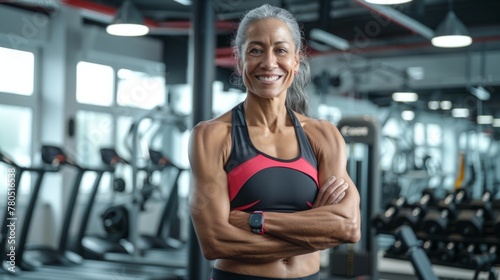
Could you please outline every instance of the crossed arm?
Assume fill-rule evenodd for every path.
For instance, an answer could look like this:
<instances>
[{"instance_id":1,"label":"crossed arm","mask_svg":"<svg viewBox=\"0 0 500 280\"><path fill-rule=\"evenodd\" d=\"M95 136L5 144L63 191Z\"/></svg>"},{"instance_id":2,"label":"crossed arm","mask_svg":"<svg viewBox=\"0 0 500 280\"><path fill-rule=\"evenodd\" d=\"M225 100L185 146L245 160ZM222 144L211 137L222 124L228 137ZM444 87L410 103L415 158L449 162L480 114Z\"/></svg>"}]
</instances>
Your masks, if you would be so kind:
<instances>
[{"instance_id":1,"label":"crossed arm","mask_svg":"<svg viewBox=\"0 0 500 280\"><path fill-rule=\"evenodd\" d=\"M222 167L225 156L222 151L228 151L223 133L219 132L227 126L215 123L204 123L194 127L190 140L189 156L193 176L190 203L192 220L204 255L207 259L231 259L249 262L265 262L305 254L332 247L345 242L356 242L359 238L359 196L355 186L345 170L346 161L345 148L340 136L333 128L331 132L334 137L339 137L330 149L335 152L322 151L319 146L315 149L318 153L320 181L323 183L312 209L295 213L265 213L265 235L252 234L248 225L248 213L230 210L227 186L227 176ZM335 178L329 177L325 174L334 174Z\"/></svg>"}]
</instances>

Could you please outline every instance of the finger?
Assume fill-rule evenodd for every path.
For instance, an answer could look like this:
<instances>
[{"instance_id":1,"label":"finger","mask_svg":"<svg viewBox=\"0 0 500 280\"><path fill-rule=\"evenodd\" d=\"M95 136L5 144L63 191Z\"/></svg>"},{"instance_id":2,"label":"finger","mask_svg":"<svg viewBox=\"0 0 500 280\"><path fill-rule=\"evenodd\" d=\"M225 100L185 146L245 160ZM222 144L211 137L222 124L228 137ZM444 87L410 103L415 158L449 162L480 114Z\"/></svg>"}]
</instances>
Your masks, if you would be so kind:
<instances>
[{"instance_id":1,"label":"finger","mask_svg":"<svg viewBox=\"0 0 500 280\"><path fill-rule=\"evenodd\" d=\"M343 194L348 187L348 184L346 183L344 183L338 187L335 191L336 192L332 193L332 198L333 196L335 201L342 192Z\"/></svg>"},{"instance_id":2,"label":"finger","mask_svg":"<svg viewBox=\"0 0 500 280\"><path fill-rule=\"evenodd\" d=\"M345 183L346 182L342 179L338 179L330 185L325 192L323 199L322 198L323 203L320 205L329 205L333 203L338 195L343 191L342 187Z\"/></svg>"},{"instance_id":3,"label":"finger","mask_svg":"<svg viewBox=\"0 0 500 280\"><path fill-rule=\"evenodd\" d=\"M345 183L336 188L335 190L330 196L328 200L326 205L336 204L336 201L340 201L343 197L339 199L339 195L340 197L343 193L345 196L345 191L348 187L348 185L349 184Z\"/></svg>"},{"instance_id":4,"label":"finger","mask_svg":"<svg viewBox=\"0 0 500 280\"><path fill-rule=\"evenodd\" d=\"M315 201L313 205L313 207L317 207L322 204L325 200L325 192L330 191L329 187L330 187L333 182L335 182L336 178L335 176L332 176L322 185L318 192L318 194ZM326 198L328 197L327 195Z\"/></svg>"},{"instance_id":5,"label":"finger","mask_svg":"<svg viewBox=\"0 0 500 280\"><path fill-rule=\"evenodd\" d=\"M337 198L334 203L336 204L340 203L345 196L346 193L344 192L342 192Z\"/></svg>"}]
</instances>

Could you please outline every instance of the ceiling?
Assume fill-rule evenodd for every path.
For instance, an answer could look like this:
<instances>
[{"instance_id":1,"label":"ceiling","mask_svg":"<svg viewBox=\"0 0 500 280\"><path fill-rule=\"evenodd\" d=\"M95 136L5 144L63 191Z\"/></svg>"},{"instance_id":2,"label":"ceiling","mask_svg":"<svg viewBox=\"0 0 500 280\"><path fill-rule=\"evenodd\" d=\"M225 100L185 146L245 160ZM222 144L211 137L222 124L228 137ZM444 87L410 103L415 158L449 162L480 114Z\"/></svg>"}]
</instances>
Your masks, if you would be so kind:
<instances>
[{"instance_id":1,"label":"ceiling","mask_svg":"<svg viewBox=\"0 0 500 280\"><path fill-rule=\"evenodd\" d=\"M233 64L229 43L237 22L244 12L265 3L284 7L293 13L303 27L311 56L334 55L343 52L338 49L319 44L308 36L312 28L319 28L346 40L351 45L347 51L366 58L390 58L414 55L449 54L455 52L475 51L484 52L500 50L500 0L415 0L409 3L382 7L366 3L362 0L254 0L250 1L238 0L212 0L216 16L217 44L216 64L221 67L232 68ZM194 0L133 0L134 5L141 11L150 27L150 36L157 38L164 39L174 36L187 36L190 27ZM429 37L448 13L450 6L467 28L474 41L470 47L454 49L442 49L431 46ZM114 14L124 0L58 0L61 4L81 9L87 23L104 26L111 21ZM422 102L427 102L426 98L435 98L436 94L456 101L471 96L466 87L431 88L419 91ZM483 104L500 117L500 84L490 84L485 87L491 94L491 99ZM361 93L360 98L366 98L380 106L387 106L390 102L389 93L373 91ZM5 4L28 9L36 9L40 2L49 3L50 1L17 0L13 1L1 1ZM371 36L365 43L360 36L360 29Z\"/></svg>"}]
</instances>

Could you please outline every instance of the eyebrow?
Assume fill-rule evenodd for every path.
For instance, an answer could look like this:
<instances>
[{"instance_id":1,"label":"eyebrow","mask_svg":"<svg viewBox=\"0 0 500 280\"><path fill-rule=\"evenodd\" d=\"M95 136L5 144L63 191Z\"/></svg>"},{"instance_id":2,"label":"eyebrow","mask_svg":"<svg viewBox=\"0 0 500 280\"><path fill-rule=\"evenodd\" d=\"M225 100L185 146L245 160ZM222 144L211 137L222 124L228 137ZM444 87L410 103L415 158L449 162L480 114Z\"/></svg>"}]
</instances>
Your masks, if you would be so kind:
<instances>
[{"instance_id":1,"label":"eyebrow","mask_svg":"<svg viewBox=\"0 0 500 280\"><path fill-rule=\"evenodd\" d=\"M247 44L250 45L254 44L257 45L266 45L263 42L259 41L251 41ZM291 44L285 41L278 41L273 44L275 45L286 44L290 45Z\"/></svg>"}]
</instances>

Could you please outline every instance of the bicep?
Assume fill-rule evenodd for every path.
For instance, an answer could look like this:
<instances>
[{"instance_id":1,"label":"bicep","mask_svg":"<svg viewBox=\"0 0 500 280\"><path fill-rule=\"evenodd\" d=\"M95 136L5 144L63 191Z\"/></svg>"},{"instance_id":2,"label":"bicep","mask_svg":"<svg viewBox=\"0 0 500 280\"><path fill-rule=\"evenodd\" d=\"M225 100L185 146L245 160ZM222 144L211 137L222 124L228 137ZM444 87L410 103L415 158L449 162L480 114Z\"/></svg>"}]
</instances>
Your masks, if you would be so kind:
<instances>
[{"instance_id":1,"label":"bicep","mask_svg":"<svg viewBox=\"0 0 500 280\"><path fill-rule=\"evenodd\" d=\"M352 182L349 177L346 169L347 161L346 145L344 140L336 128L332 124L326 123L324 128L321 132L321 137L316 137L315 148L318 161L318 166L319 180L321 184L326 181L329 177L333 176L340 178L348 179Z\"/></svg>"},{"instance_id":2,"label":"bicep","mask_svg":"<svg viewBox=\"0 0 500 280\"><path fill-rule=\"evenodd\" d=\"M223 223L227 223L229 215L229 199L227 187L227 179L220 154L219 144L208 136L206 131L195 131L191 134L189 149L189 157L191 168L190 211L195 228L202 229L197 231L200 241L212 237L216 234L217 226Z\"/></svg>"},{"instance_id":3,"label":"bicep","mask_svg":"<svg viewBox=\"0 0 500 280\"><path fill-rule=\"evenodd\" d=\"M324 182L332 176L343 179L349 186L346 191L346 196L342 201L349 202L352 198L356 204L359 195L356 187L347 170L347 146L342 136L336 127L328 123L323 131L323 137L321 137L322 141L318 143L317 153L318 161L318 170L320 183Z\"/></svg>"}]
</instances>

